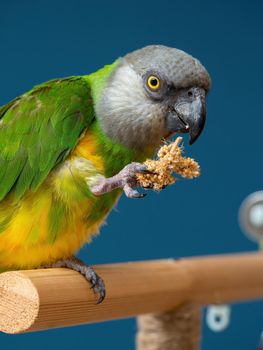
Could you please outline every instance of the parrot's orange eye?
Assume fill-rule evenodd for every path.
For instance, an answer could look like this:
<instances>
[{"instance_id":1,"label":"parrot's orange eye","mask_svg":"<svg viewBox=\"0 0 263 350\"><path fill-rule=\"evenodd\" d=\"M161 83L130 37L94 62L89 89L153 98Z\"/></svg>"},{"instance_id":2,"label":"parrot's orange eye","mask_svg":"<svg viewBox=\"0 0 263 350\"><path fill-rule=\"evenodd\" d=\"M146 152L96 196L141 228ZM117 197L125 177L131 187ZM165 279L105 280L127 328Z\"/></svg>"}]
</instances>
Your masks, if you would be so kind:
<instances>
[{"instance_id":1,"label":"parrot's orange eye","mask_svg":"<svg viewBox=\"0 0 263 350\"><path fill-rule=\"evenodd\" d=\"M147 84L148 82L148 87L152 90L157 90L160 86L160 82L159 78L153 75L151 75L148 77Z\"/></svg>"}]
</instances>

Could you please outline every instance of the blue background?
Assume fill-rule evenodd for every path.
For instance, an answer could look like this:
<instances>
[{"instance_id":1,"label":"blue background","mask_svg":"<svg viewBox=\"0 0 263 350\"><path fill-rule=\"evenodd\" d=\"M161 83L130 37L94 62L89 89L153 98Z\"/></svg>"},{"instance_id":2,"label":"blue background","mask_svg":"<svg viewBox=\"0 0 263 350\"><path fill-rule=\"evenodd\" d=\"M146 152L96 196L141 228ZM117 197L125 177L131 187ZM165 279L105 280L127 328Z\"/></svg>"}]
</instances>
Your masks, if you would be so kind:
<instances>
[{"instance_id":1,"label":"blue background","mask_svg":"<svg viewBox=\"0 0 263 350\"><path fill-rule=\"evenodd\" d=\"M263 6L261 1L147 1L111 2L75 0L15 1L0 1L0 72L1 82L0 105L28 90L34 85L52 78L90 73L128 52L149 44L158 43L183 49L201 60L211 74L213 82L213 88L208 99L208 122L202 137L191 149L187 147L187 151L201 163L203 171L201 178L194 181L182 181L159 194L151 193L143 200L129 200L123 197L108 219L108 225L103 227L100 236L94 240L93 244L82 249L80 256L92 264L196 255L254 250L258 248L240 232L237 220L237 213L241 200L251 192L262 188L262 132L263 128L262 101L262 68L263 56L262 41L263 27L262 16ZM123 320L99 324L61 329L38 333L12 336L0 333L0 347L7 350L19 348L40 349L60 347L66 350L76 347L102 349L107 348L133 350L136 325L134 320ZM263 306L260 301L233 306L230 326L224 333L214 334L204 325L202 349L237 349L241 350L256 349L263 326Z\"/></svg>"}]
</instances>

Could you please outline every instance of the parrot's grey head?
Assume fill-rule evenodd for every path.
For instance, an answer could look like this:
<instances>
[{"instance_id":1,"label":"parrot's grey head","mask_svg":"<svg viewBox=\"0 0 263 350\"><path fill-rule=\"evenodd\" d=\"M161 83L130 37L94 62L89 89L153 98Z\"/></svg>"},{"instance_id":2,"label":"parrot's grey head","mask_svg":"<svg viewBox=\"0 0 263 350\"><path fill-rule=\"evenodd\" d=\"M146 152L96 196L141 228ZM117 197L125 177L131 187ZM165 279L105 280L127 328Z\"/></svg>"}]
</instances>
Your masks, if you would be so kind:
<instances>
[{"instance_id":1,"label":"parrot's grey head","mask_svg":"<svg viewBox=\"0 0 263 350\"><path fill-rule=\"evenodd\" d=\"M102 128L106 135L115 141L127 147L141 150L159 145L162 139L170 136L175 133L190 133L190 145L197 139L204 127L206 115L205 99L211 84L209 74L199 61L186 53L180 50L159 45L153 45L135 51L118 60L117 66L108 80L100 100L97 106L97 114Z\"/></svg>"}]
</instances>

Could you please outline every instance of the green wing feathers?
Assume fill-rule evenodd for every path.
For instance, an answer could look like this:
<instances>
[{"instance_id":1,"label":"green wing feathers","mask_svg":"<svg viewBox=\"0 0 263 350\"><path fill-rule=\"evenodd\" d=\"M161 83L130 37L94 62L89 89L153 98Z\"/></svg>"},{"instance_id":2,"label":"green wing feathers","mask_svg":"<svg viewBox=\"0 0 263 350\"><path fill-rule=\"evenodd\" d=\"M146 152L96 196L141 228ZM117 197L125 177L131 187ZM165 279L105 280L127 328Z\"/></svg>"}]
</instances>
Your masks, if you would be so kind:
<instances>
[{"instance_id":1,"label":"green wing feathers","mask_svg":"<svg viewBox=\"0 0 263 350\"><path fill-rule=\"evenodd\" d=\"M29 189L35 191L55 166L62 162L76 145L81 134L92 122L94 116L90 88L86 80L81 77L73 77L69 78L53 80L38 86L29 92L14 100L4 106L0 107L0 201L12 190L14 190L18 199Z\"/></svg>"}]
</instances>

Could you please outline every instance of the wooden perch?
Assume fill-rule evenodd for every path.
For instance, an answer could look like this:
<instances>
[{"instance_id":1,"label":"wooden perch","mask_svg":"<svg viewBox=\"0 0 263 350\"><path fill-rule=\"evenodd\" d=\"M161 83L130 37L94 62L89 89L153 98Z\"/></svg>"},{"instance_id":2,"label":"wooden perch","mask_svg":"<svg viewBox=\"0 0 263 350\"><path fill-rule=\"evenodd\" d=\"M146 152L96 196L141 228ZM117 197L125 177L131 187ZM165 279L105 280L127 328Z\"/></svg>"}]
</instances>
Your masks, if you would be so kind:
<instances>
[{"instance_id":1,"label":"wooden perch","mask_svg":"<svg viewBox=\"0 0 263 350\"><path fill-rule=\"evenodd\" d=\"M99 275L105 280L107 292L106 300L101 305L96 305L96 299L89 285L81 275L68 269L50 269L7 272L0 275L0 331L8 333L19 333L114 319L149 313L160 313L178 308L182 305L190 303L200 305L232 302L263 297L263 253L244 254L173 260L165 260L141 262L96 266L95 268Z\"/></svg>"}]
</instances>

